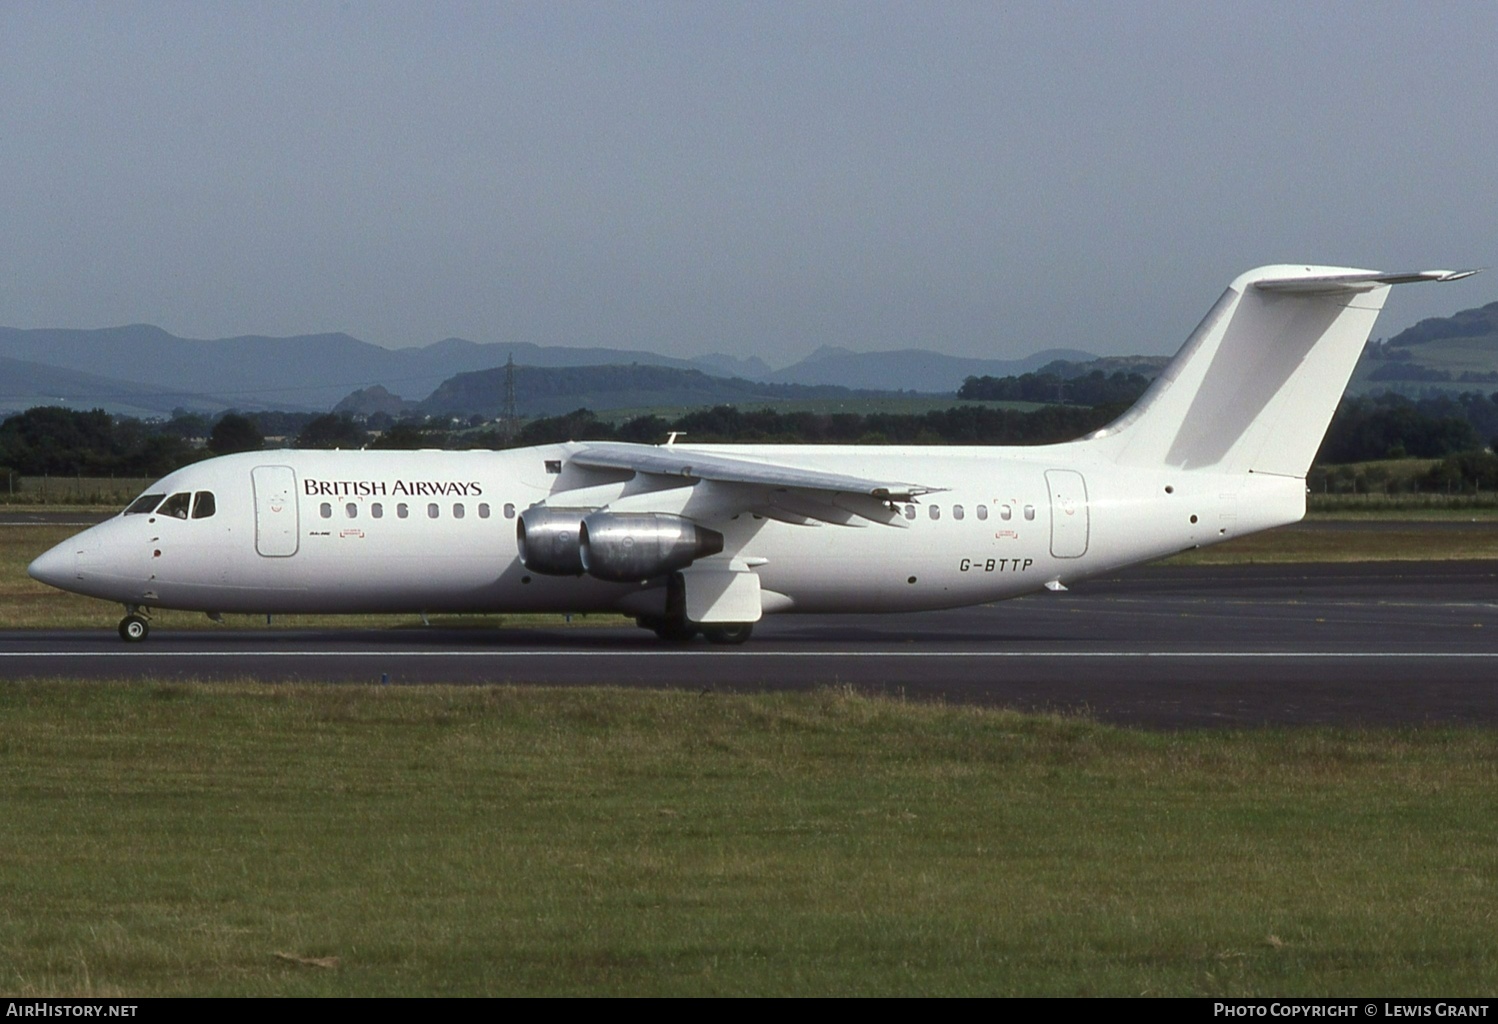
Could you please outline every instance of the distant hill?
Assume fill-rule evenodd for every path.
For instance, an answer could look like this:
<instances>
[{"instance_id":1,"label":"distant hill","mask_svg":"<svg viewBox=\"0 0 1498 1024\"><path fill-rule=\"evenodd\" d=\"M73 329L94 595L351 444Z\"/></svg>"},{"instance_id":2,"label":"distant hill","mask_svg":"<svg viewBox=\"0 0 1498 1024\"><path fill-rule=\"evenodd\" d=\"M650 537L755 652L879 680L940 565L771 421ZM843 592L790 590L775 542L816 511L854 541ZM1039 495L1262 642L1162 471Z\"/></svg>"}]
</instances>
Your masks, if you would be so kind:
<instances>
[{"instance_id":1,"label":"distant hill","mask_svg":"<svg viewBox=\"0 0 1498 1024\"><path fill-rule=\"evenodd\" d=\"M713 376L697 370L635 363L630 364L575 367L534 367L517 365L515 375L516 407L523 416L554 415L585 407L595 411L665 406L703 406L820 398L850 398L869 393L831 385L816 386L775 384ZM437 388L426 400L416 404L416 411L428 413L498 416L503 410L506 368L499 368L456 375Z\"/></svg>"},{"instance_id":2,"label":"distant hill","mask_svg":"<svg viewBox=\"0 0 1498 1024\"><path fill-rule=\"evenodd\" d=\"M533 366L571 366L638 363L722 372L724 367L764 368L758 359L741 360L722 355L704 357L703 363L634 350L540 346L528 343L480 344L452 337L421 348L389 350L340 333L279 338L250 336L211 340L183 339L150 324L92 330L0 328L0 356L99 377L98 400L79 395L80 405L110 407L102 398L122 391L117 381L166 392L213 396L221 408L276 408L325 412L356 389L380 385L397 394L426 396L455 374L502 366L509 358Z\"/></svg>"},{"instance_id":3,"label":"distant hill","mask_svg":"<svg viewBox=\"0 0 1498 1024\"><path fill-rule=\"evenodd\" d=\"M1386 344L1394 349L1422 346L1438 341L1452 339L1498 339L1498 301L1485 306L1460 311L1449 317L1424 319L1389 339Z\"/></svg>"},{"instance_id":4,"label":"distant hill","mask_svg":"<svg viewBox=\"0 0 1498 1024\"><path fill-rule=\"evenodd\" d=\"M1481 307L1459 311L1450 317L1425 319L1382 342L1371 342L1365 349L1349 389L1354 394L1372 394L1390 391L1414 398L1471 391L1489 393L1498 389L1498 301Z\"/></svg>"},{"instance_id":5,"label":"distant hill","mask_svg":"<svg viewBox=\"0 0 1498 1024\"><path fill-rule=\"evenodd\" d=\"M142 417L166 417L176 408L212 413L223 409L325 411L346 400L345 409L367 412L419 408L441 411L474 403L474 410L497 411L503 384L494 380L508 359L533 369L519 379L521 411L534 415L569 411L585 404L597 409L815 398L817 391L787 392L785 386L952 395L967 377L1010 377L1040 371L1071 377L1096 371L1154 374L1166 357L1096 357L1078 350L1048 350L1017 360L963 358L912 349L870 353L825 346L794 365L774 371L758 357L718 353L687 360L634 350L593 347L541 346L526 342L480 344L453 337L419 348L388 350L339 332L280 338L253 336L208 340L183 339L149 324L91 330L0 328L0 414L48 403ZM1423 320L1386 341L1369 344L1349 386L1353 395L1391 391L1413 397L1473 390L1498 391L1498 306L1497 302L1446 317ZM537 371L592 367L588 373L547 375ZM491 376L457 380L488 370ZM647 368L678 371L653 375Z\"/></svg>"},{"instance_id":6,"label":"distant hill","mask_svg":"<svg viewBox=\"0 0 1498 1024\"><path fill-rule=\"evenodd\" d=\"M168 417L178 408L194 412L214 412L225 408L227 403L218 397L170 390L150 385L124 381L24 360L0 357L0 415L7 415L38 406L58 406L78 410L103 408L112 414L146 419Z\"/></svg>"},{"instance_id":7,"label":"distant hill","mask_svg":"<svg viewBox=\"0 0 1498 1024\"><path fill-rule=\"evenodd\" d=\"M918 392L953 393L968 376L1004 377L1033 371L1055 360L1093 360L1093 354L1075 350L1047 350L1019 360L1005 360L965 358L912 349L867 353L857 353L843 348L823 346L799 363L766 375L765 380L777 383L812 384L835 384L850 388L887 389L894 387Z\"/></svg>"},{"instance_id":8,"label":"distant hill","mask_svg":"<svg viewBox=\"0 0 1498 1024\"><path fill-rule=\"evenodd\" d=\"M333 412L366 417L378 414L384 414L396 417L408 412L415 412L417 404L392 393L379 384L366 389L359 389L343 399L334 406Z\"/></svg>"},{"instance_id":9,"label":"distant hill","mask_svg":"<svg viewBox=\"0 0 1498 1024\"><path fill-rule=\"evenodd\" d=\"M371 392L360 401L372 408L391 408L392 395L414 400L433 394L453 376L502 367L508 359L530 367L649 366L698 371L716 379L740 381L733 387L661 380L635 389L641 397L714 395L720 401L763 399L779 392L746 389L752 383L952 394L967 375L1022 373L1061 357L1087 357L1085 353L1051 350L1020 360L964 359L916 350L868 353L826 347L791 367L775 372L761 358L717 353L688 360L628 349L541 346L525 342L480 344L452 337L421 348L385 349L341 333L285 337L247 336L209 340L180 338L150 324L92 330L0 328L0 357L86 376L5 389L18 397L7 408L25 408L47 392L66 393L73 404L133 415L165 415L175 406L208 412L226 408L324 411L360 391ZM547 400L548 407L566 405L566 399ZM596 392L591 383L580 399Z\"/></svg>"},{"instance_id":10,"label":"distant hill","mask_svg":"<svg viewBox=\"0 0 1498 1024\"><path fill-rule=\"evenodd\" d=\"M0 355L163 390L215 396L227 406L325 409L351 389L343 383L364 383L362 375L392 353L343 334L280 338L247 337L205 341L178 338L152 325L136 325L94 330L0 328Z\"/></svg>"},{"instance_id":11,"label":"distant hill","mask_svg":"<svg viewBox=\"0 0 1498 1024\"><path fill-rule=\"evenodd\" d=\"M771 367L757 356L741 358L719 352L698 357L692 361L694 366L714 376L755 380L765 380L773 372Z\"/></svg>"}]
</instances>

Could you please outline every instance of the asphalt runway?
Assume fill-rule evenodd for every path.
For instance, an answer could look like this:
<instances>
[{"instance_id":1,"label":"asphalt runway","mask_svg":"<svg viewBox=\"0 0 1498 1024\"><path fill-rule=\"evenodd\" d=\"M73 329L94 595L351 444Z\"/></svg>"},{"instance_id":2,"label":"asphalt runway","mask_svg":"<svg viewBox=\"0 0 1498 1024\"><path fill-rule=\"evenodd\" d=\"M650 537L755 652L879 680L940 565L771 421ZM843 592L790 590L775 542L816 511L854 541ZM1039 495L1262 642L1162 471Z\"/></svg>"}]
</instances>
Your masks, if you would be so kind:
<instances>
[{"instance_id":1,"label":"asphalt runway","mask_svg":"<svg viewBox=\"0 0 1498 1024\"><path fill-rule=\"evenodd\" d=\"M421 629L288 631L232 628L208 631L158 630L142 645L124 645L112 631L0 632L0 677L60 676L84 679L253 679L283 681L633 686L681 688L704 694L842 686L916 699L1088 714L1104 721L1152 728L1333 724L1341 725L1498 724L1498 561L1219 567L1148 567L1078 584L1069 593L1047 593L984 607L900 616L767 617L743 647L662 644L647 632L627 625L549 630Z\"/></svg>"}]
</instances>

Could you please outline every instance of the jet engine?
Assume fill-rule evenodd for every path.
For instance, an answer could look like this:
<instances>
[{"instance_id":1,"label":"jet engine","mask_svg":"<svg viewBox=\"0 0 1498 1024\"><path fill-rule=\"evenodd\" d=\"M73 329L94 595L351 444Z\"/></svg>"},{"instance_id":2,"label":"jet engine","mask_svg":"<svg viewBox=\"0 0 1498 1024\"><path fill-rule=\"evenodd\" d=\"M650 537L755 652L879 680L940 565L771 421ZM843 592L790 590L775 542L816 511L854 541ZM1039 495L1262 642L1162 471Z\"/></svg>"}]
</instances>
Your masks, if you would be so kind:
<instances>
[{"instance_id":1,"label":"jet engine","mask_svg":"<svg viewBox=\"0 0 1498 1024\"><path fill-rule=\"evenodd\" d=\"M695 560L722 552L724 545L724 535L676 515L660 513L621 513L593 512L582 519L578 551L584 571L597 578L617 582L636 582L684 568Z\"/></svg>"},{"instance_id":2,"label":"jet engine","mask_svg":"<svg viewBox=\"0 0 1498 1024\"><path fill-rule=\"evenodd\" d=\"M583 519L590 511L585 509L555 509L542 506L533 506L520 513L517 522L517 539L520 561L529 570L543 575L578 576L584 574L584 566L580 556L579 545Z\"/></svg>"}]
</instances>

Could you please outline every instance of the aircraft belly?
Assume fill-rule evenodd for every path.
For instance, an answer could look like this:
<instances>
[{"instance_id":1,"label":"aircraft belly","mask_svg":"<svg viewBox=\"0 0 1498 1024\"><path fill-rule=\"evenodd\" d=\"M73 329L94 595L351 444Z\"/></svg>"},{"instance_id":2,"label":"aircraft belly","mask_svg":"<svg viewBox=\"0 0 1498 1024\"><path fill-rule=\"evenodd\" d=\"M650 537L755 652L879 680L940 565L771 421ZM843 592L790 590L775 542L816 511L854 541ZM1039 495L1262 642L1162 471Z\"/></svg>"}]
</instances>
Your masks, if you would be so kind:
<instances>
[{"instance_id":1,"label":"aircraft belly","mask_svg":"<svg viewBox=\"0 0 1498 1024\"><path fill-rule=\"evenodd\" d=\"M812 528L775 524L775 532L745 553L767 552L767 563L758 570L762 588L790 596L796 612L889 612L946 608L1002 599L1041 589L1049 577L1045 575L1051 560L1044 546L1049 536L1035 529L1032 543L1010 535L996 536L993 529L970 522L944 523L919 523L910 529L885 529L871 546L870 531L832 527Z\"/></svg>"}]
</instances>

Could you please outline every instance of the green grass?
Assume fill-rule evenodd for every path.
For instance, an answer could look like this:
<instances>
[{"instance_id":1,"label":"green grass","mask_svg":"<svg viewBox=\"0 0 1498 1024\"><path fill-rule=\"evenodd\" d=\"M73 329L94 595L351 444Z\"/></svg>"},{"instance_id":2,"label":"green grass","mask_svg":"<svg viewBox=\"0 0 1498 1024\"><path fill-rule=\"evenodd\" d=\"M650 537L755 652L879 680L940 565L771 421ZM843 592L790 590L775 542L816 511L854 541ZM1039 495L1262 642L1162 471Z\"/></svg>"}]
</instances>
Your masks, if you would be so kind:
<instances>
[{"instance_id":1,"label":"green grass","mask_svg":"<svg viewBox=\"0 0 1498 1024\"><path fill-rule=\"evenodd\" d=\"M1498 933L1491 924L1498 869L1498 735L1474 730L1140 733L1072 720L865 698L842 691L739 697L637 691L12 682L0 687L0 988L13 995L1016 994L1285 995L1351 993L1490 995L1498 988Z\"/></svg>"},{"instance_id":2,"label":"green grass","mask_svg":"<svg viewBox=\"0 0 1498 1024\"><path fill-rule=\"evenodd\" d=\"M1498 522L1498 505L1478 508L1444 507L1429 506L1409 508L1392 508L1376 503L1369 503L1360 507L1354 506L1320 510L1314 509L1307 514L1306 523L1313 525L1318 523L1343 522L1387 523L1392 525L1434 523L1468 523L1477 524Z\"/></svg>"},{"instance_id":3,"label":"green grass","mask_svg":"<svg viewBox=\"0 0 1498 1024\"><path fill-rule=\"evenodd\" d=\"M1419 518L1434 514L1445 515L1483 515L1492 518L1498 511L1498 492L1475 494L1393 493L1308 494L1308 511L1312 514L1380 514L1392 518Z\"/></svg>"},{"instance_id":4,"label":"green grass","mask_svg":"<svg viewBox=\"0 0 1498 1024\"><path fill-rule=\"evenodd\" d=\"M1498 559L1498 520L1488 518L1459 531L1443 530L1424 526L1418 522L1383 522L1380 529L1364 531L1315 530L1309 526L1280 528L1188 552L1164 560L1164 564L1191 565L1234 565L1268 563L1323 563L1379 561L1421 561Z\"/></svg>"},{"instance_id":5,"label":"green grass","mask_svg":"<svg viewBox=\"0 0 1498 1024\"><path fill-rule=\"evenodd\" d=\"M8 475L0 479L0 506L31 506L54 507L76 510L80 508L100 508L116 512L138 496L153 482L153 478L130 478L65 476L53 477L27 477Z\"/></svg>"}]
</instances>

